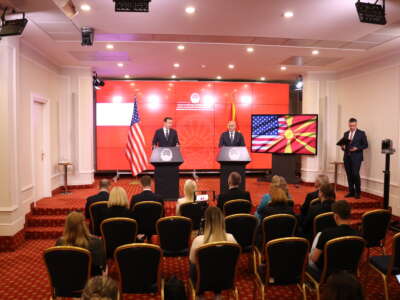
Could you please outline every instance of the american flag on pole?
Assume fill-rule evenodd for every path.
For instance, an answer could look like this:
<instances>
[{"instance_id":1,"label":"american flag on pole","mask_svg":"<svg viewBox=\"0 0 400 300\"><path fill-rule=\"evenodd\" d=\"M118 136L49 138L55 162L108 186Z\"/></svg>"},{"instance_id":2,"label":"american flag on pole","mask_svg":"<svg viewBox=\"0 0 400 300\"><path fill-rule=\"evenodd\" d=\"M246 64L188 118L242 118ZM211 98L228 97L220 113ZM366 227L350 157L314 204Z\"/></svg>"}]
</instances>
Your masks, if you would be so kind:
<instances>
[{"instance_id":1,"label":"american flag on pole","mask_svg":"<svg viewBox=\"0 0 400 300\"><path fill-rule=\"evenodd\" d=\"M137 101L135 96L132 117L128 135L128 140L125 152L130 165L133 177L137 175L147 168L148 163L148 159L144 149L145 145L145 140L139 125L140 120L138 110L138 106Z\"/></svg>"},{"instance_id":2,"label":"american flag on pole","mask_svg":"<svg viewBox=\"0 0 400 300\"><path fill-rule=\"evenodd\" d=\"M317 115L252 115L252 152L269 153L283 153L288 154L292 153L303 154L316 154L317 140Z\"/></svg>"}]
</instances>

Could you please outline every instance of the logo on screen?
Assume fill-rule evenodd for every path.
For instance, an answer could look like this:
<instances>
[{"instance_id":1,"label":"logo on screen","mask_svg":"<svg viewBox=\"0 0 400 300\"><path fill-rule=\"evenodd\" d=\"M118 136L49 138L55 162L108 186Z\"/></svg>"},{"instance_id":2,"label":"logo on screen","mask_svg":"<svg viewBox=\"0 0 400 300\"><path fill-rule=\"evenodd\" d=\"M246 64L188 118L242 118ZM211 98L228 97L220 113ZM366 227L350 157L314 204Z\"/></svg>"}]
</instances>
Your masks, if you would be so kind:
<instances>
[{"instance_id":1,"label":"logo on screen","mask_svg":"<svg viewBox=\"0 0 400 300\"><path fill-rule=\"evenodd\" d=\"M171 150L169 149L163 149L160 154L160 156L161 160L167 162L172 160L173 155Z\"/></svg>"},{"instance_id":2,"label":"logo on screen","mask_svg":"<svg viewBox=\"0 0 400 300\"><path fill-rule=\"evenodd\" d=\"M199 93L192 93L190 97L191 102L194 103L199 103L200 101L200 97Z\"/></svg>"},{"instance_id":3,"label":"logo on screen","mask_svg":"<svg viewBox=\"0 0 400 300\"><path fill-rule=\"evenodd\" d=\"M236 149L235 148L231 148L228 153L230 160L235 161L235 160L239 160L240 156L240 152Z\"/></svg>"}]
</instances>

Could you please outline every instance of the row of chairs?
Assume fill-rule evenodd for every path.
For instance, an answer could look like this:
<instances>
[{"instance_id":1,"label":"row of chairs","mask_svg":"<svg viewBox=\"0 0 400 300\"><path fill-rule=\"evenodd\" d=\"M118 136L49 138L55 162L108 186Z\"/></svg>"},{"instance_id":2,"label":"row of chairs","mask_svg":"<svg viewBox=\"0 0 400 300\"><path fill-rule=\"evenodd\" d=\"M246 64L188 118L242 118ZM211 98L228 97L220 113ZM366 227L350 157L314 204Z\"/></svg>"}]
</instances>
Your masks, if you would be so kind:
<instances>
[{"instance_id":1,"label":"row of chairs","mask_svg":"<svg viewBox=\"0 0 400 300\"><path fill-rule=\"evenodd\" d=\"M257 258L254 262L255 283L254 288L254 300L259 294L264 300L266 290L269 286L278 285L297 285L302 294L303 300L307 298L307 281L315 287L317 300L320 296L320 286L325 283L328 276L336 270L347 270L355 275L359 275L359 265L366 243L362 237L354 236L348 236L330 240L324 247L324 266L320 273L308 267L309 243L305 238L293 237L281 238L272 240L265 244L262 255L256 250ZM159 294L164 300L164 281L161 275L161 265L163 258L163 251L158 245L139 243L133 243L120 246L115 250L114 257L120 279L120 289L122 294L142 294L146 293ZM188 288L193 300L197 294L207 291L219 292L227 290L233 293L235 299L239 299L237 288L235 284L238 262L241 252L241 247L235 243L225 242L207 244L199 248L196 254L196 279L189 278ZM76 247L57 246L47 249L44 254L44 259L49 273L52 290L52 297L78 297L90 276L91 256L88 250ZM383 277L385 286L385 298L389 299L387 280L388 276L398 273L400 266L400 232L393 237L393 256L374 256L369 259L369 265Z\"/></svg>"}]
</instances>

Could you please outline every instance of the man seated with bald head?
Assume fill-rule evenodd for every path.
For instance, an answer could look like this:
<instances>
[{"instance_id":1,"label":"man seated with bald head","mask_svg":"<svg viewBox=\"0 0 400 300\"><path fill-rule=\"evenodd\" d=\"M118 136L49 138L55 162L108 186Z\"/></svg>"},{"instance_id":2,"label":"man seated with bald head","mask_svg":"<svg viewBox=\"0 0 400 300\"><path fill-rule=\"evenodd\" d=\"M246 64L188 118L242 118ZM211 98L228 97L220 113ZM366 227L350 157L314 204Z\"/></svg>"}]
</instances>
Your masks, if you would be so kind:
<instances>
[{"instance_id":1,"label":"man seated with bald head","mask_svg":"<svg viewBox=\"0 0 400 300\"><path fill-rule=\"evenodd\" d=\"M236 122L234 121L229 121L228 124L228 131L226 131L222 133L220 138L219 147L228 146L228 147L239 146L245 146L245 141L243 136L240 132L236 131Z\"/></svg>"},{"instance_id":2,"label":"man seated with bald head","mask_svg":"<svg viewBox=\"0 0 400 300\"><path fill-rule=\"evenodd\" d=\"M99 183L99 192L95 195L88 197L86 202L85 209L85 216L88 220L90 217L89 208L91 204L102 201L108 201L109 195L110 181L107 179L101 179Z\"/></svg>"}]
</instances>

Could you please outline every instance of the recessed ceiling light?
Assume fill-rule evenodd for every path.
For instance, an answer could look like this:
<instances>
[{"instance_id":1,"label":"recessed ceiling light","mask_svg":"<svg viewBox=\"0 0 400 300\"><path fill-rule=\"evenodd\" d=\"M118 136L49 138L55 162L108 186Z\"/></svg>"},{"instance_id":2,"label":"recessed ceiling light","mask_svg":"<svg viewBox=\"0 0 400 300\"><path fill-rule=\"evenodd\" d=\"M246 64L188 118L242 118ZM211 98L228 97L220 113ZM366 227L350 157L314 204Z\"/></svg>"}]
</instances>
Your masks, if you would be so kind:
<instances>
[{"instance_id":1,"label":"recessed ceiling light","mask_svg":"<svg viewBox=\"0 0 400 300\"><path fill-rule=\"evenodd\" d=\"M254 52L254 48L252 47L247 47L246 51L249 53L253 53Z\"/></svg>"},{"instance_id":2,"label":"recessed ceiling light","mask_svg":"<svg viewBox=\"0 0 400 300\"><path fill-rule=\"evenodd\" d=\"M266 79L266 77L260 77L261 82L262 81L265 81Z\"/></svg>"},{"instance_id":3,"label":"recessed ceiling light","mask_svg":"<svg viewBox=\"0 0 400 300\"><path fill-rule=\"evenodd\" d=\"M287 67L286 66L282 66L281 65L280 70L283 71L287 70Z\"/></svg>"},{"instance_id":4,"label":"recessed ceiling light","mask_svg":"<svg viewBox=\"0 0 400 300\"><path fill-rule=\"evenodd\" d=\"M122 63L117 63L118 68L119 67L123 67L125 65Z\"/></svg>"},{"instance_id":5,"label":"recessed ceiling light","mask_svg":"<svg viewBox=\"0 0 400 300\"><path fill-rule=\"evenodd\" d=\"M130 79L130 75L126 74L125 76L124 74L124 78L128 79L129 77Z\"/></svg>"},{"instance_id":6,"label":"recessed ceiling light","mask_svg":"<svg viewBox=\"0 0 400 300\"><path fill-rule=\"evenodd\" d=\"M114 45L112 44L107 44L106 47L106 49L111 49L109 50L114 49Z\"/></svg>"},{"instance_id":7,"label":"recessed ceiling light","mask_svg":"<svg viewBox=\"0 0 400 300\"><path fill-rule=\"evenodd\" d=\"M283 14L284 17L287 18L292 18L294 15L295 14L291 11L285 11Z\"/></svg>"},{"instance_id":8,"label":"recessed ceiling light","mask_svg":"<svg viewBox=\"0 0 400 300\"><path fill-rule=\"evenodd\" d=\"M176 78L176 75L172 75L171 78L174 79Z\"/></svg>"},{"instance_id":9,"label":"recessed ceiling light","mask_svg":"<svg viewBox=\"0 0 400 300\"><path fill-rule=\"evenodd\" d=\"M184 45L179 45L178 44L177 49L182 51L183 49L184 51L185 47Z\"/></svg>"},{"instance_id":10,"label":"recessed ceiling light","mask_svg":"<svg viewBox=\"0 0 400 300\"><path fill-rule=\"evenodd\" d=\"M185 10L187 14L191 14L195 13L196 10L195 7L191 6L189 6L185 8Z\"/></svg>"},{"instance_id":11,"label":"recessed ceiling light","mask_svg":"<svg viewBox=\"0 0 400 300\"><path fill-rule=\"evenodd\" d=\"M82 11L90 11L91 10L91 6L87 4L82 4L80 7Z\"/></svg>"},{"instance_id":12,"label":"recessed ceiling light","mask_svg":"<svg viewBox=\"0 0 400 300\"><path fill-rule=\"evenodd\" d=\"M230 69L234 69L235 67L235 65L231 64L229 64L228 67Z\"/></svg>"},{"instance_id":13,"label":"recessed ceiling light","mask_svg":"<svg viewBox=\"0 0 400 300\"><path fill-rule=\"evenodd\" d=\"M179 63L175 63L172 65L176 68L179 68L180 66L180 64Z\"/></svg>"},{"instance_id":14,"label":"recessed ceiling light","mask_svg":"<svg viewBox=\"0 0 400 300\"><path fill-rule=\"evenodd\" d=\"M221 80L223 78L221 76L217 76L216 78L217 80Z\"/></svg>"},{"instance_id":15,"label":"recessed ceiling light","mask_svg":"<svg viewBox=\"0 0 400 300\"><path fill-rule=\"evenodd\" d=\"M313 50L312 53L312 55L318 55L319 54L319 50Z\"/></svg>"}]
</instances>

